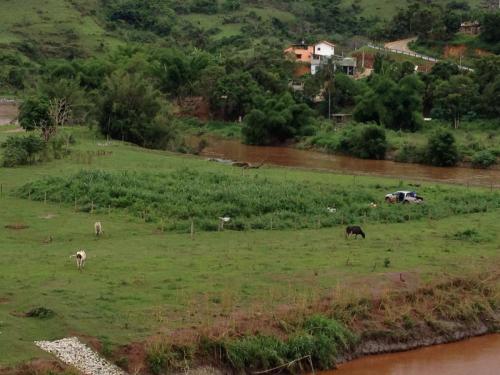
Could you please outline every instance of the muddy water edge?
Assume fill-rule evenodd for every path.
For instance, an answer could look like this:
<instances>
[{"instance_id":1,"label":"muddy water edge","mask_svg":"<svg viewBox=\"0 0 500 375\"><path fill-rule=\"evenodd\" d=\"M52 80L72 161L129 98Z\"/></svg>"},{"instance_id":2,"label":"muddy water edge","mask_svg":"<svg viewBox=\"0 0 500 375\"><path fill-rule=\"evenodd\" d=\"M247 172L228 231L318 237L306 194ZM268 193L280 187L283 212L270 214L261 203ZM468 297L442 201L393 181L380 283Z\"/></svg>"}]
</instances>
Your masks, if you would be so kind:
<instances>
[{"instance_id":1,"label":"muddy water edge","mask_svg":"<svg viewBox=\"0 0 500 375\"><path fill-rule=\"evenodd\" d=\"M425 374L432 375L500 375L500 334L492 334L484 336L472 338L462 341L448 344L422 348L405 352L368 356L340 365L337 370L322 372L321 375L421 375Z\"/></svg>"},{"instance_id":2,"label":"muddy water edge","mask_svg":"<svg viewBox=\"0 0 500 375\"><path fill-rule=\"evenodd\" d=\"M319 170L332 171L351 174L372 175L406 179L417 181L423 180L466 185L473 185L500 188L500 169L477 169L457 167L445 168L414 164L398 163L393 161L360 159L347 156L333 155L314 151L297 149L288 147L254 146L241 144L238 140L222 139L210 136L204 136L203 139L208 140L208 145L200 155L211 158L217 158L256 164L262 163L275 165ZM197 137L190 137L187 142L194 146L201 138Z\"/></svg>"}]
</instances>

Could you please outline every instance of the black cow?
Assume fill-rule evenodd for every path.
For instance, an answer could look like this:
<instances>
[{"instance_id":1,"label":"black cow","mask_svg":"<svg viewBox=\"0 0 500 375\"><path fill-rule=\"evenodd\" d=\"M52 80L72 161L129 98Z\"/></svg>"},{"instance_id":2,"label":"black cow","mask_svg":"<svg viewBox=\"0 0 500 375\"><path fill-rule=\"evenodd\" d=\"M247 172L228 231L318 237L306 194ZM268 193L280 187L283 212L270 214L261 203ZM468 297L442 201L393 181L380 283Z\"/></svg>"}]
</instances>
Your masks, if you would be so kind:
<instances>
[{"instance_id":1,"label":"black cow","mask_svg":"<svg viewBox=\"0 0 500 375\"><path fill-rule=\"evenodd\" d=\"M360 226L347 226L346 231L346 238L354 234L356 239L358 235L360 235L364 238L365 238L365 234L361 228Z\"/></svg>"}]
</instances>

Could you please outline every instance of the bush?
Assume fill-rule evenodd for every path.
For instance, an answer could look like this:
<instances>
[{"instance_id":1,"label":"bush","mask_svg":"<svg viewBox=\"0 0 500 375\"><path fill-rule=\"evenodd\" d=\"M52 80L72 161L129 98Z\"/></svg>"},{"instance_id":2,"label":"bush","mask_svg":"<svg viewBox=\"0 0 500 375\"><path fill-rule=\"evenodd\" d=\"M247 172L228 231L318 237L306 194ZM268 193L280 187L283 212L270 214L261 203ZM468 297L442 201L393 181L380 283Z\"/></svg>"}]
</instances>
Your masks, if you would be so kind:
<instances>
[{"instance_id":1,"label":"bush","mask_svg":"<svg viewBox=\"0 0 500 375\"><path fill-rule=\"evenodd\" d=\"M359 126L348 128L341 137L338 148L341 152L365 159L384 159L388 147L385 130L381 127L376 125L368 125L364 126Z\"/></svg>"},{"instance_id":2,"label":"bush","mask_svg":"<svg viewBox=\"0 0 500 375\"><path fill-rule=\"evenodd\" d=\"M475 153L472 158L472 163L473 167L478 168L487 168L496 163L496 157L491 151L487 150L483 150Z\"/></svg>"},{"instance_id":3,"label":"bush","mask_svg":"<svg viewBox=\"0 0 500 375\"><path fill-rule=\"evenodd\" d=\"M420 163L425 160L424 153L420 148L413 144L408 143L404 143L395 156L395 161L405 163Z\"/></svg>"},{"instance_id":4,"label":"bush","mask_svg":"<svg viewBox=\"0 0 500 375\"><path fill-rule=\"evenodd\" d=\"M6 167L12 167L20 165L32 164L38 159L45 148L45 144L41 138L33 134L26 136L11 136L1 145L4 149L3 154L3 165Z\"/></svg>"},{"instance_id":5,"label":"bush","mask_svg":"<svg viewBox=\"0 0 500 375\"><path fill-rule=\"evenodd\" d=\"M158 375L168 373L168 370L180 370L185 369L188 362L192 359L194 350L190 347L165 344L161 343L157 343L150 346L147 350L146 360L150 370L153 374Z\"/></svg>"},{"instance_id":6,"label":"bush","mask_svg":"<svg viewBox=\"0 0 500 375\"><path fill-rule=\"evenodd\" d=\"M104 85L99 113L99 125L102 133L113 138L131 142L144 147L165 149L170 147L176 136L171 123L171 116L163 110L165 104L159 92L143 76L124 72L117 72L107 79Z\"/></svg>"},{"instance_id":7,"label":"bush","mask_svg":"<svg viewBox=\"0 0 500 375\"><path fill-rule=\"evenodd\" d=\"M454 135L448 130L441 129L436 131L433 135L430 136L426 149L426 161L431 165L447 167L448 166L453 166L459 161L459 155Z\"/></svg>"},{"instance_id":8,"label":"bush","mask_svg":"<svg viewBox=\"0 0 500 375\"><path fill-rule=\"evenodd\" d=\"M300 327L299 325L296 331L288 340L284 341L272 336L251 336L223 343L227 356L227 360L235 370L266 369L286 364L309 355L316 369L327 369L333 366L338 355L348 350L356 342L356 337L343 325L332 319L320 315L307 318Z\"/></svg>"}]
</instances>

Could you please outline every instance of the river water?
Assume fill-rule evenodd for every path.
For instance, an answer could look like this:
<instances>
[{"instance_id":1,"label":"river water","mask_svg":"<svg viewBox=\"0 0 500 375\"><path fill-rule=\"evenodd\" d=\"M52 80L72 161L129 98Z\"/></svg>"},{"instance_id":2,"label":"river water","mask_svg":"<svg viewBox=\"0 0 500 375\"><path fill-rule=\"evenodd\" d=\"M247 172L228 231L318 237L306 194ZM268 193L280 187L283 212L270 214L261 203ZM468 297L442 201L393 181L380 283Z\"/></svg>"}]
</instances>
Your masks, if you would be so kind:
<instances>
[{"instance_id":1,"label":"river water","mask_svg":"<svg viewBox=\"0 0 500 375\"><path fill-rule=\"evenodd\" d=\"M321 375L500 375L500 333L485 336L478 337L459 342L442 345L438 345L400 353L385 354L365 357L343 364L336 370L321 373Z\"/></svg>"},{"instance_id":2,"label":"river water","mask_svg":"<svg viewBox=\"0 0 500 375\"><path fill-rule=\"evenodd\" d=\"M489 169L485 170L459 167L445 168L435 167L417 164L408 164L382 160L371 160L359 159L351 157L285 147L252 146L242 144L236 140L221 139L213 137L204 137L210 143L202 152L203 156L253 163L263 162L267 164L333 171L352 174L361 174L382 176L405 179L409 179L414 181L429 180L443 182L486 186L491 187L500 187L500 169Z\"/></svg>"}]
</instances>

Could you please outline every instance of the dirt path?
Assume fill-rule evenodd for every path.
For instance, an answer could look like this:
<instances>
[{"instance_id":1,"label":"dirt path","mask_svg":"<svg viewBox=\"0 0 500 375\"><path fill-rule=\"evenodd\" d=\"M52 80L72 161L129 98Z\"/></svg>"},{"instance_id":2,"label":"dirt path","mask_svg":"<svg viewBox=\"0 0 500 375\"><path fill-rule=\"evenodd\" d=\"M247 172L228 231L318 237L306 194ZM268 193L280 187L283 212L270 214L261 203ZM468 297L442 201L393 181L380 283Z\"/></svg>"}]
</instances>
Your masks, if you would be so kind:
<instances>
[{"instance_id":1,"label":"dirt path","mask_svg":"<svg viewBox=\"0 0 500 375\"><path fill-rule=\"evenodd\" d=\"M416 40L417 39L416 37L412 37L412 38L403 39L390 42L384 44L384 47L390 49L396 50L398 51L409 52L409 53L413 52L408 46L409 43Z\"/></svg>"},{"instance_id":2,"label":"dirt path","mask_svg":"<svg viewBox=\"0 0 500 375\"><path fill-rule=\"evenodd\" d=\"M15 122L17 117L18 112L18 108L16 104L11 102L4 102L0 100L0 126L5 125L7 125Z\"/></svg>"}]
</instances>

